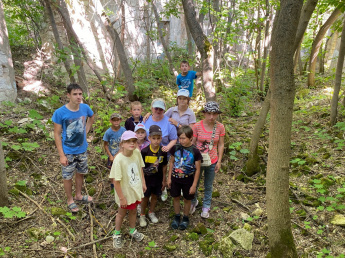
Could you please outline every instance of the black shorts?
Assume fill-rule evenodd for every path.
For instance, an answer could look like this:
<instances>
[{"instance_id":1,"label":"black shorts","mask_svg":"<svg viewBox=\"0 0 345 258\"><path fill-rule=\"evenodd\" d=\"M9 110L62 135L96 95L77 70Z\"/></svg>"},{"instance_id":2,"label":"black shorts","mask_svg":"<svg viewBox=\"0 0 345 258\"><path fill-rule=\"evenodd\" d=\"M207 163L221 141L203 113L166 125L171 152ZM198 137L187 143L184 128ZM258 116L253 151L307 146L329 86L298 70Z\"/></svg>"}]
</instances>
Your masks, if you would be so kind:
<instances>
[{"instance_id":1,"label":"black shorts","mask_svg":"<svg viewBox=\"0 0 345 258\"><path fill-rule=\"evenodd\" d=\"M153 194L158 196L162 194L161 187L162 189L162 184L158 185L154 185L156 186L151 185L148 185L146 190L144 194L145 197L150 197L152 193Z\"/></svg>"},{"instance_id":2,"label":"black shorts","mask_svg":"<svg viewBox=\"0 0 345 258\"><path fill-rule=\"evenodd\" d=\"M194 198L194 194L189 194L189 191L192 185L193 185L194 177L195 176L189 176L191 177L182 178L178 178L172 177L171 188L170 193L172 197L178 197L181 195L181 191L182 189L184 199L188 200L192 200Z\"/></svg>"}]
</instances>

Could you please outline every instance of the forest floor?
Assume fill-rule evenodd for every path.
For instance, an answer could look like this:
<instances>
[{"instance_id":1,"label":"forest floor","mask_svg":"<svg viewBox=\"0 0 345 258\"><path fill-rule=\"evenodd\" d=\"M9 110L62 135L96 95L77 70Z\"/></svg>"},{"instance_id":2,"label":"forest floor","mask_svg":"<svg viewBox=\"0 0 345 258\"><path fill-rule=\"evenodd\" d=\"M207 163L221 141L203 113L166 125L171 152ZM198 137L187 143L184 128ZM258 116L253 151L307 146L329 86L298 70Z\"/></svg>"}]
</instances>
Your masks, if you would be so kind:
<instances>
[{"instance_id":1,"label":"forest floor","mask_svg":"<svg viewBox=\"0 0 345 258\"><path fill-rule=\"evenodd\" d=\"M126 240L125 247L119 250L114 250L111 237L115 222L116 206L108 179L109 172L102 157L102 134L96 130L103 122L96 122L89 137L89 171L83 191L93 196L94 204L80 205L80 211L76 214L69 213L67 208L58 155L52 136L53 127L50 119L54 110L66 102L65 96L50 83L46 82L43 86L48 87L47 91L40 90L42 96L24 91L18 91L21 102L15 105L7 103L0 108L0 130L1 140L5 143L4 150L6 159L10 206L10 210L0 212L0 256L12 257L225 257L265 257L269 252L268 243L265 192L265 179L268 144L268 122L261 137L259 150L261 171L249 179L245 174L244 169L249 142L260 108L258 102L247 106L243 117L228 117L225 111L220 117L220 121L225 124L227 132L225 147L225 156L221 171L215 177L211 215L209 219L202 219L200 205L190 219L190 227L184 231L170 229L173 213L172 200L170 196L166 202L158 202L156 214L159 220L159 224L150 224L144 228L136 227L147 237L140 243L133 242L128 235L128 219L124 222L122 230ZM343 152L345 144L344 133L345 123L340 123L332 129L329 125L329 117L331 93L325 85L320 85L315 90L299 86L295 103L292 133L292 153L290 175L290 204L292 229L298 253L303 257L345 257L345 228L330 223L335 215L344 213L345 174ZM237 244L230 250L224 243L231 232L244 227L255 235L251 250L246 250ZM116 108L124 110L123 117L129 116L129 102L123 99L116 102ZM25 61L18 59L16 74L23 74L24 68L21 64ZM97 116L97 97L90 104L96 111L96 120L101 121L104 117ZM207 228L204 234L195 233L201 222ZM339 121L344 119L344 108L340 107ZM196 108L196 100L191 106ZM202 197L203 186L200 191Z\"/></svg>"}]
</instances>

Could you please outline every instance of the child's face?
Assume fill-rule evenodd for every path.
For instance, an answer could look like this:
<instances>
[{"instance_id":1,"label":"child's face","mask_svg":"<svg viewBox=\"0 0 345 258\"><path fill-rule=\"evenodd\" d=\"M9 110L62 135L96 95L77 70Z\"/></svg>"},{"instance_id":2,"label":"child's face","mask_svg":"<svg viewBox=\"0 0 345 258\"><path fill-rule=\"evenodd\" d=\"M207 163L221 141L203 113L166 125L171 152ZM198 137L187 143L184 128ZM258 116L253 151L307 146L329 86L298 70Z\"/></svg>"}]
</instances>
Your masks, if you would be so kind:
<instances>
[{"instance_id":1,"label":"child's face","mask_svg":"<svg viewBox=\"0 0 345 258\"><path fill-rule=\"evenodd\" d=\"M152 135L154 136L149 136L149 139L151 143L152 147L156 148L160 146L162 140L162 136L158 135Z\"/></svg>"},{"instance_id":2,"label":"child's face","mask_svg":"<svg viewBox=\"0 0 345 258\"><path fill-rule=\"evenodd\" d=\"M179 136L179 141L182 146L187 147L188 147L192 145L192 138L188 138L184 133Z\"/></svg>"},{"instance_id":3,"label":"child's face","mask_svg":"<svg viewBox=\"0 0 345 258\"><path fill-rule=\"evenodd\" d=\"M134 138L124 141L121 142L121 147L125 150L130 151L134 151L137 147L137 139L135 138Z\"/></svg>"},{"instance_id":4,"label":"child's face","mask_svg":"<svg viewBox=\"0 0 345 258\"><path fill-rule=\"evenodd\" d=\"M177 99L178 105L180 105L184 106L188 105L188 98L184 96L179 96Z\"/></svg>"},{"instance_id":5,"label":"child's face","mask_svg":"<svg viewBox=\"0 0 345 258\"><path fill-rule=\"evenodd\" d=\"M140 129L136 131L136 135L138 139L139 140L141 141L145 139L146 137L146 131L144 129Z\"/></svg>"},{"instance_id":6,"label":"child's face","mask_svg":"<svg viewBox=\"0 0 345 258\"><path fill-rule=\"evenodd\" d=\"M206 120L206 122L210 124L214 124L218 116L218 113L211 112L208 112L204 113L204 120Z\"/></svg>"},{"instance_id":7,"label":"child's face","mask_svg":"<svg viewBox=\"0 0 345 258\"><path fill-rule=\"evenodd\" d=\"M120 124L122 120L118 118L114 118L110 120L110 122L113 128L117 128L120 127Z\"/></svg>"},{"instance_id":8,"label":"child's face","mask_svg":"<svg viewBox=\"0 0 345 258\"><path fill-rule=\"evenodd\" d=\"M188 72L190 68L191 67L187 64L186 63L182 63L180 66L181 72L184 74Z\"/></svg>"},{"instance_id":9,"label":"child's face","mask_svg":"<svg viewBox=\"0 0 345 258\"><path fill-rule=\"evenodd\" d=\"M134 119L135 118L139 118L142 112L142 106L140 105L134 105L131 109L131 113Z\"/></svg>"}]
</instances>

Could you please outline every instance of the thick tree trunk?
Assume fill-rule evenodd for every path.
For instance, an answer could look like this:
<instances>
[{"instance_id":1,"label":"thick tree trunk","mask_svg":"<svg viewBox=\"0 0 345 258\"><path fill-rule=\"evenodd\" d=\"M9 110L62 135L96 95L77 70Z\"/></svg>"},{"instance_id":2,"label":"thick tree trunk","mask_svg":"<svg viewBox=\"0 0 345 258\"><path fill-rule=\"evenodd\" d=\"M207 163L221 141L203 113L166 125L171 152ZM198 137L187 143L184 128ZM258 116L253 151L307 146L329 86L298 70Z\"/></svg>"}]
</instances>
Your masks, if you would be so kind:
<instances>
[{"instance_id":1,"label":"thick tree trunk","mask_svg":"<svg viewBox=\"0 0 345 258\"><path fill-rule=\"evenodd\" d=\"M342 31L340 47L339 48L339 52L337 65L336 70L335 82L333 95L331 103L331 109L330 122L332 126L336 123L337 111L338 101L341 84L342 74L344 61L345 51L345 19L344 21Z\"/></svg>"},{"instance_id":2,"label":"thick tree trunk","mask_svg":"<svg viewBox=\"0 0 345 258\"><path fill-rule=\"evenodd\" d=\"M117 53L120 60L121 66L125 77L129 101L133 101L137 100L137 96L134 95L135 88L134 85L134 81L131 70L128 63L126 54L122 43L119 35L116 30L112 27L110 22L108 18L104 12L102 15L105 19L104 24L113 41L115 44Z\"/></svg>"},{"instance_id":3,"label":"thick tree trunk","mask_svg":"<svg viewBox=\"0 0 345 258\"><path fill-rule=\"evenodd\" d=\"M271 83L271 111L269 135L269 150L266 181L266 192L269 244L272 257L298 257L291 229L289 202L289 170L291 151L291 131L293 108L295 93L295 89L293 67L294 46L297 28L303 1L287 0L281 0L279 17L274 25L272 36L272 44L270 73Z\"/></svg>"},{"instance_id":4,"label":"thick tree trunk","mask_svg":"<svg viewBox=\"0 0 345 258\"><path fill-rule=\"evenodd\" d=\"M53 12L51 8L50 2L49 0L45 0L45 5L52 29L54 36L56 42L59 50L62 52L64 51L64 47L59 35L59 33L56 24ZM70 60L67 59L69 58L64 58L63 61L65 68L69 76L71 84L76 82L70 66Z\"/></svg>"},{"instance_id":5,"label":"thick tree trunk","mask_svg":"<svg viewBox=\"0 0 345 258\"><path fill-rule=\"evenodd\" d=\"M5 163L4 154L2 146L2 142L0 140L0 207L3 207L8 205L8 197L7 182L6 171L5 167Z\"/></svg>"},{"instance_id":6,"label":"thick tree trunk","mask_svg":"<svg viewBox=\"0 0 345 258\"><path fill-rule=\"evenodd\" d=\"M308 83L308 87L313 87L315 84L315 72L316 68L317 58L322 41L326 33L330 27L336 20L339 16L340 16L341 12L339 8L336 8L331 15L320 29L315 38L312 45L312 48L310 56L309 64Z\"/></svg>"},{"instance_id":7,"label":"thick tree trunk","mask_svg":"<svg viewBox=\"0 0 345 258\"><path fill-rule=\"evenodd\" d=\"M185 14L184 17L184 22L186 29L187 37L188 43L187 41L188 57L191 58L194 54L193 41L188 25L187 20Z\"/></svg>"},{"instance_id":8,"label":"thick tree trunk","mask_svg":"<svg viewBox=\"0 0 345 258\"><path fill-rule=\"evenodd\" d=\"M208 40L196 18L195 8L192 0L182 0L184 11L187 21L189 28L195 43L201 55L203 62L203 84L205 96L207 101L214 100L216 99L215 89L213 85L213 48L211 44Z\"/></svg>"}]
</instances>

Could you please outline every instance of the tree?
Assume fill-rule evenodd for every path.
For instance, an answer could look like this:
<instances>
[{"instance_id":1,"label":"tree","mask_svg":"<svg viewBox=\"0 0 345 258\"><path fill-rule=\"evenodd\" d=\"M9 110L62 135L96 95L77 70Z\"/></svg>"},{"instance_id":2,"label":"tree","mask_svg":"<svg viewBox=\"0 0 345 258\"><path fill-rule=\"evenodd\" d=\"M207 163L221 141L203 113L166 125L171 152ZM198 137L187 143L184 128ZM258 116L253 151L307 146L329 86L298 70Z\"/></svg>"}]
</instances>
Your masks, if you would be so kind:
<instances>
[{"instance_id":1,"label":"tree","mask_svg":"<svg viewBox=\"0 0 345 258\"><path fill-rule=\"evenodd\" d=\"M272 257L297 257L297 253L292 234L291 227L289 203L289 169L291 150L291 132L293 108L295 93L295 87L293 69L293 58L295 50L294 46L297 28L303 1L287 0L281 0L279 13L274 25L272 36L272 49L270 55L271 64L270 66L271 112L269 134L269 150L266 181L266 193L269 243Z\"/></svg>"},{"instance_id":2,"label":"tree","mask_svg":"<svg viewBox=\"0 0 345 258\"><path fill-rule=\"evenodd\" d=\"M7 206L8 204L8 197L7 184L7 180L5 167L5 163L4 154L2 146L2 142L0 140L0 207Z\"/></svg>"},{"instance_id":3,"label":"tree","mask_svg":"<svg viewBox=\"0 0 345 258\"><path fill-rule=\"evenodd\" d=\"M342 30L341 41L339 51L338 60L336 69L335 82L333 95L331 103L331 110L330 121L331 125L334 125L336 121L337 114L337 110L339 94L341 83L342 74L344 61L345 51L345 18L344 21Z\"/></svg>"},{"instance_id":4,"label":"tree","mask_svg":"<svg viewBox=\"0 0 345 258\"><path fill-rule=\"evenodd\" d=\"M203 84L205 96L207 101L214 100L216 97L215 88L213 84L213 48L206 36L203 32L201 27L196 18L196 14L194 5L192 0L182 0L183 6L184 11L188 27L200 54L202 58L203 66L202 70L203 76Z\"/></svg>"}]
</instances>

